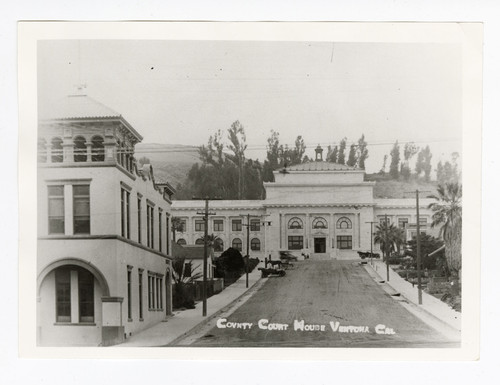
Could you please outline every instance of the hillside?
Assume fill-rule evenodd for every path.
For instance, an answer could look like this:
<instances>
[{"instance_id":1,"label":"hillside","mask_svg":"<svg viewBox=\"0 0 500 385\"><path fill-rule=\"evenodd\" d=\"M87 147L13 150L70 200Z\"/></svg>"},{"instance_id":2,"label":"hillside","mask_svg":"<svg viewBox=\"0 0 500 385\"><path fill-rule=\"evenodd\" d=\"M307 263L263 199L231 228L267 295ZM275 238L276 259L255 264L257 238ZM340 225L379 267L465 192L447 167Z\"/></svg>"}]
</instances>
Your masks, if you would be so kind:
<instances>
[{"instance_id":1,"label":"hillside","mask_svg":"<svg viewBox=\"0 0 500 385\"><path fill-rule=\"evenodd\" d=\"M143 143L136 145L136 155L137 159L144 157L149 158L153 167L155 176L163 180L167 180L172 186L176 187L180 183L184 183L189 171L194 163L199 162L197 147L193 146L161 144L152 144Z\"/></svg>"},{"instance_id":2,"label":"hillside","mask_svg":"<svg viewBox=\"0 0 500 385\"><path fill-rule=\"evenodd\" d=\"M155 175L160 179L166 180L175 187L180 183L184 183L193 164L199 162L197 147L184 145L152 144L138 144L136 147L136 155L138 159L145 157L149 158L153 166ZM405 198L413 196L407 192L418 190L425 191L422 197L436 192L437 183L434 180L428 183L421 180L399 181L391 180L388 175L370 174L365 174L365 181L373 181L377 182L374 188L374 198Z\"/></svg>"},{"instance_id":3,"label":"hillside","mask_svg":"<svg viewBox=\"0 0 500 385\"><path fill-rule=\"evenodd\" d=\"M404 198L415 197L408 192L413 192L417 189L424 192L421 196L422 198L432 194L436 193L437 183L436 181L426 182L422 180L411 179L408 181L392 180L387 175L371 174L365 174L365 181L375 181L374 194L374 198Z\"/></svg>"}]
</instances>

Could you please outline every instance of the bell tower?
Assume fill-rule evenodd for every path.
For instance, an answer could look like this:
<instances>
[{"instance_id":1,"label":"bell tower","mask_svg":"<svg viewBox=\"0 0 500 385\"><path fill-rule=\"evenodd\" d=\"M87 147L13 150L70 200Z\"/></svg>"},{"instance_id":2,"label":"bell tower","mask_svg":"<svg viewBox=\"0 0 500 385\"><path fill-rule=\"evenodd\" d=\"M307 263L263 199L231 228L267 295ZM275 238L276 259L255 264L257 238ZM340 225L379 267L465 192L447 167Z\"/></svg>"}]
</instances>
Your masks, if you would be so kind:
<instances>
[{"instance_id":1,"label":"bell tower","mask_svg":"<svg viewBox=\"0 0 500 385\"><path fill-rule=\"evenodd\" d=\"M322 147L318 144L318 145L315 150L316 153L315 157L315 161L323 161L323 151Z\"/></svg>"}]
</instances>

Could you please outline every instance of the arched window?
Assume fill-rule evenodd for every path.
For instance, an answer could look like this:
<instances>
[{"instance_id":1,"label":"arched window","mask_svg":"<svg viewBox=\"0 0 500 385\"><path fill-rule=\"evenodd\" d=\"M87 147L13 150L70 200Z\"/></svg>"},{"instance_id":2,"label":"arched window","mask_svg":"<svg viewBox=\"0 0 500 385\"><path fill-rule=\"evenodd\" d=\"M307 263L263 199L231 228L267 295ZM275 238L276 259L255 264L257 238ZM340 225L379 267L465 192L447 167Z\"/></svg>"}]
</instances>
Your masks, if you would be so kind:
<instances>
[{"instance_id":1,"label":"arched window","mask_svg":"<svg viewBox=\"0 0 500 385\"><path fill-rule=\"evenodd\" d=\"M74 162L84 162L87 160L87 156L86 151L87 153L86 145L86 141L84 137L79 136L75 138L74 139L73 143L74 143L73 149L74 147L73 153L74 151Z\"/></svg>"},{"instance_id":2,"label":"arched window","mask_svg":"<svg viewBox=\"0 0 500 385\"><path fill-rule=\"evenodd\" d=\"M346 217L342 217L337 221L336 228L339 229L350 229L352 228L352 224L351 220Z\"/></svg>"},{"instance_id":3,"label":"arched window","mask_svg":"<svg viewBox=\"0 0 500 385\"><path fill-rule=\"evenodd\" d=\"M55 270L56 300L56 322L72 322L70 323L94 322L94 277L90 271L77 266L70 265L60 267ZM74 315L71 311L71 307L78 308L78 318L74 320ZM71 295L71 287L78 287L78 294L76 297ZM76 304L71 304L75 299L79 302Z\"/></svg>"},{"instance_id":4,"label":"arched window","mask_svg":"<svg viewBox=\"0 0 500 385\"><path fill-rule=\"evenodd\" d=\"M251 241L250 247L252 251L260 251L261 249L261 243L259 239L257 238L253 238Z\"/></svg>"},{"instance_id":5,"label":"arched window","mask_svg":"<svg viewBox=\"0 0 500 385\"><path fill-rule=\"evenodd\" d=\"M51 157L51 161L54 163L58 163L63 162L63 149L62 144L63 142L61 138L56 137L52 139L51 144L51 152L52 156Z\"/></svg>"},{"instance_id":6,"label":"arched window","mask_svg":"<svg viewBox=\"0 0 500 385\"><path fill-rule=\"evenodd\" d=\"M204 240L202 238L198 238L197 240L196 238L195 245L204 245Z\"/></svg>"},{"instance_id":7,"label":"arched window","mask_svg":"<svg viewBox=\"0 0 500 385\"><path fill-rule=\"evenodd\" d=\"M218 252L222 252L224 249L224 245L223 241L219 238L217 238L214 242L214 251Z\"/></svg>"},{"instance_id":8,"label":"arched window","mask_svg":"<svg viewBox=\"0 0 500 385\"><path fill-rule=\"evenodd\" d=\"M294 217L290 219L288 223L288 228L291 229L302 229L303 227L303 223L301 219L296 217Z\"/></svg>"},{"instance_id":9,"label":"arched window","mask_svg":"<svg viewBox=\"0 0 500 385\"><path fill-rule=\"evenodd\" d=\"M103 138L100 136L96 136L92 138L91 144L92 150L92 154L91 158L93 162L100 161L104 161L104 151Z\"/></svg>"},{"instance_id":10,"label":"arched window","mask_svg":"<svg viewBox=\"0 0 500 385\"><path fill-rule=\"evenodd\" d=\"M181 238L176 242L178 245L186 245L187 243L185 239Z\"/></svg>"},{"instance_id":11,"label":"arched window","mask_svg":"<svg viewBox=\"0 0 500 385\"><path fill-rule=\"evenodd\" d=\"M236 249L237 250L242 251L242 243L241 239L237 238L234 238L232 242L232 248Z\"/></svg>"},{"instance_id":12,"label":"arched window","mask_svg":"<svg viewBox=\"0 0 500 385\"><path fill-rule=\"evenodd\" d=\"M46 140L43 138L38 138L37 146L38 158L38 162L41 163L45 163L47 160L47 151Z\"/></svg>"},{"instance_id":13,"label":"arched window","mask_svg":"<svg viewBox=\"0 0 500 385\"><path fill-rule=\"evenodd\" d=\"M314 219L312 223L312 228L315 229L327 229L328 227L327 222L324 218L320 217L318 217Z\"/></svg>"}]
</instances>

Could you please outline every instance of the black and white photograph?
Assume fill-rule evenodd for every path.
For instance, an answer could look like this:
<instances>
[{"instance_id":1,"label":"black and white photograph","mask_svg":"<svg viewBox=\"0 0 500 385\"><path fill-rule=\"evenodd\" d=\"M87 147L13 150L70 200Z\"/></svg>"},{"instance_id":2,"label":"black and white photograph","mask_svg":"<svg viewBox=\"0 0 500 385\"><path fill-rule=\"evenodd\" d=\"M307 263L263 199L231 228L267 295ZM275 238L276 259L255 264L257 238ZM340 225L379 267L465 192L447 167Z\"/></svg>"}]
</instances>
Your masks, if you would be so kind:
<instances>
[{"instance_id":1,"label":"black and white photograph","mask_svg":"<svg viewBox=\"0 0 500 385\"><path fill-rule=\"evenodd\" d=\"M477 142L469 139L470 127L466 75L468 43L454 23L414 26L402 22L390 35L394 40L369 38L361 26L352 39L337 37L325 25L308 34L314 23L301 23L296 30L270 23L269 28L226 24L215 38L210 23L187 23L190 37L99 38L73 34L36 38L36 118L30 132L36 140L36 197L36 256L32 256L36 294L30 297L36 347L117 348L125 352L140 348L208 348L343 348L351 351L380 348L405 352L431 349L436 354L474 346L474 336L464 340L464 328L474 323L479 248L471 242L479 233L468 231L476 219L477 187L466 178L472 157L480 157Z\"/></svg>"}]
</instances>

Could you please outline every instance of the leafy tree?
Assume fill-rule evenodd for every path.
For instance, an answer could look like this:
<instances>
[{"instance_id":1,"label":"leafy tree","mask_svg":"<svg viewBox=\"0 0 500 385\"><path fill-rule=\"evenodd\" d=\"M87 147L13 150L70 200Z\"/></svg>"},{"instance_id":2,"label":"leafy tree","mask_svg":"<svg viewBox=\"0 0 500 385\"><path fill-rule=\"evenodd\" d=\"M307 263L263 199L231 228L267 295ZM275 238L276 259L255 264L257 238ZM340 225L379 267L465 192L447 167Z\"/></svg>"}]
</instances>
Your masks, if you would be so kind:
<instances>
[{"instance_id":1,"label":"leafy tree","mask_svg":"<svg viewBox=\"0 0 500 385\"><path fill-rule=\"evenodd\" d=\"M424 177L425 181L429 182L430 180L430 174L432 169L431 164L432 154L431 154L429 146L427 145L423 151L423 165Z\"/></svg>"},{"instance_id":2,"label":"leafy tree","mask_svg":"<svg viewBox=\"0 0 500 385\"><path fill-rule=\"evenodd\" d=\"M356 146L355 144L351 144L348 158L347 163L347 165L352 167L356 166L357 162Z\"/></svg>"},{"instance_id":3,"label":"leafy tree","mask_svg":"<svg viewBox=\"0 0 500 385\"><path fill-rule=\"evenodd\" d=\"M386 172L386 166L388 157L387 153L386 155L384 155L382 168L380 169L379 174L384 175Z\"/></svg>"},{"instance_id":4,"label":"leafy tree","mask_svg":"<svg viewBox=\"0 0 500 385\"><path fill-rule=\"evenodd\" d=\"M444 185L439 185L437 189L437 195L430 196L436 201L428 205L433 212L431 227L441 226L439 235L443 239L445 246L445 255L449 270L453 276L460 276L461 271L462 249L462 186L457 183L447 183Z\"/></svg>"},{"instance_id":5,"label":"leafy tree","mask_svg":"<svg viewBox=\"0 0 500 385\"><path fill-rule=\"evenodd\" d=\"M443 241L430 235L421 233L420 236L420 249L422 265L421 266L425 269L435 270L438 269L443 270L446 274L446 261L444 257L444 251L439 252L432 256L428 256L443 246ZM413 264L416 268L417 252L417 240L416 237L407 242L408 248L405 254L413 258Z\"/></svg>"},{"instance_id":6,"label":"leafy tree","mask_svg":"<svg viewBox=\"0 0 500 385\"><path fill-rule=\"evenodd\" d=\"M345 164L345 156L346 144L347 138L343 138L340 143L339 150L337 157L337 163L341 164Z\"/></svg>"},{"instance_id":7,"label":"leafy tree","mask_svg":"<svg viewBox=\"0 0 500 385\"><path fill-rule=\"evenodd\" d=\"M298 164L302 163L302 159L306 150L306 147L303 139L300 135L296 137L295 143L295 147L291 152L290 161L291 159L291 164Z\"/></svg>"},{"instance_id":8,"label":"leafy tree","mask_svg":"<svg viewBox=\"0 0 500 385\"><path fill-rule=\"evenodd\" d=\"M399 174L400 152L400 147L398 143L398 141L396 141L390 154L391 156L391 160L389 172L390 174L393 179L397 179L399 178Z\"/></svg>"},{"instance_id":9,"label":"leafy tree","mask_svg":"<svg viewBox=\"0 0 500 385\"><path fill-rule=\"evenodd\" d=\"M364 170L365 168L365 163L368 156L367 141L366 143L364 133L358 141L357 151L358 165L359 168Z\"/></svg>"},{"instance_id":10,"label":"leafy tree","mask_svg":"<svg viewBox=\"0 0 500 385\"><path fill-rule=\"evenodd\" d=\"M404 153L404 160L401 164L401 174L405 180L409 180L411 175L410 165L410 161L413 156L418 152L418 147L413 143L406 143L405 145L403 155Z\"/></svg>"},{"instance_id":11,"label":"leafy tree","mask_svg":"<svg viewBox=\"0 0 500 385\"><path fill-rule=\"evenodd\" d=\"M335 163L338 163L338 159L339 149L337 145L332 148L331 146L328 146L328 149L326 159L327 161Z\"/></svg>"},{"instance_id":12,"label":"leafy tree","mask_svg":"<svg viewBox=\"0 0 500 385\"><path fill-rule=\"evenodd\" d=\"M424 179L428 182L430 179L431 165L431 161L432 155L428 144L425 148L421 149L418 153L415 169L415 171L418 178L424 172Z\"/></svg>"},{"instance_id":13,"label":"leafy tree","mask_svg":"<svg viewBox=\"0 0 500 385\"><path fill-rule=\"evenodd\" d=\"M244 154L247 147L246 141L246 137L245 133L244 128L238 120L233 123L228 131L228 136L230 143L228 147L235 154L230 158L233 162L238 168L238 199L242 199L244 188L244 178L242 172L245 156Z\"/></svg>"},{"instance_id":14,"label":"leafy tree","mask_svg":"<svg viewBox=\"0 0 500 385\"><path fill-rule=\"evenodd\" d=\"M176 241L176 232L182 232L186 229L184 229L183 221L178 217L174 217L176 216L172 217L171 226L172 236L174 244Z\"/></svg>"}]
</instances>

